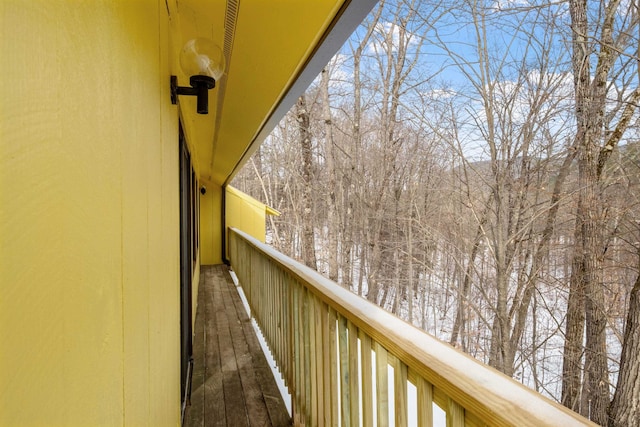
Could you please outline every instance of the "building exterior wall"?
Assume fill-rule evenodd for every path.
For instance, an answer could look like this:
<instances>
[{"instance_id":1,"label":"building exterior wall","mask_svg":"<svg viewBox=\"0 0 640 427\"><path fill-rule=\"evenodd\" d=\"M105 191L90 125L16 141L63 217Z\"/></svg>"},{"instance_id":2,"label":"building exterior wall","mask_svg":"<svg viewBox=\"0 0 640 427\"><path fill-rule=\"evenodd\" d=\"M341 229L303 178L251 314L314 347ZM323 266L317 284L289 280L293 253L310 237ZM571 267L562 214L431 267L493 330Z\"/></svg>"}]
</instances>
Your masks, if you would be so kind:
<instances>
[{"instance_id":1,"label":"building exterior wall","mask_svg":"<svg viewBox=\"0 0 640 427\"><path fill-rule=\"evenodd\" d=\"M206 189L206 193L200 196L200 224L201 246L201 260L203 265L214 265L222 263L222 254L221 235L222 231L221 220L221 207L222 191L221 187L210 183L204 183Z\"/></svg>"},{"instance_id":2,"label":"building exterior wall","mask_svg":"<svg viewBox=\"0 0 640 427\"><path fill-rule=\"evenodd\" d=\"M0 426L180 425L178 129L178 109L170 103L168 80L174 69L169 53L173 34L165 0L96 1L10 0L0 1L0 243Z\"/></svg>"},{"instance_id":3,"label":"building exterior wall","mask_svg":"<svg viewBox=\"0 0 640 427\"><path fill-rule=\"evenodd\" d=\"M266 236L266 205L260 202L248 195L230 186L226 187L225 213L226 226L241 229L241 230L264 243Z\"/></svg>"}]
</instances>

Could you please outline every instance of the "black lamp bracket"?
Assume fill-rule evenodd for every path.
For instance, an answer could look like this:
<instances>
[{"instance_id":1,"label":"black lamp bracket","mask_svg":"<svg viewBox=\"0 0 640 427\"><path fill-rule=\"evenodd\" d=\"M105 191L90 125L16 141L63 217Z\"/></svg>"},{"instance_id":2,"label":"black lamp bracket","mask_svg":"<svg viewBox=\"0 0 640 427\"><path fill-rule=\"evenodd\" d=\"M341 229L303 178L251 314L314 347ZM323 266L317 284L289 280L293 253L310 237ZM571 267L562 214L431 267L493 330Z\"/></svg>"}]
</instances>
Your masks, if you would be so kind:
<instances>
[{"instance_id":1,"label":"black lamp bracket","mask_svg":"<svg viewBox=\"0 0 640 427\"><path fill-rule=\"evenodd\" d=\"M203 75L195 75L190 77L190 81L191 87L178 86L177 81L177 76L171 75L171 101L173 105L177 104L177 100L178 95L197 96L197 112L200 114L208 114L208 90L215 88L215 81L212 77Z\"/></svg>"}]
</instances>

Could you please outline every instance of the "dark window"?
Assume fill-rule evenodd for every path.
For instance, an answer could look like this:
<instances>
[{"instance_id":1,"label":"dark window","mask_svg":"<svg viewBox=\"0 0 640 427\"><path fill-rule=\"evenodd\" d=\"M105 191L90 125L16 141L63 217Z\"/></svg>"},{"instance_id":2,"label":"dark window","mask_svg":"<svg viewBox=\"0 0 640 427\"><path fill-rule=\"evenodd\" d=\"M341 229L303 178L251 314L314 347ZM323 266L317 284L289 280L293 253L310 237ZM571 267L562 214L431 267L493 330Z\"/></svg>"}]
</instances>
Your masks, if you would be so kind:
<instances>
[{"instance_id":1,"label":"dark window","mask_svg":"<svg viewBox=\"0 0 640 427\"><path fill-rule=\"evenodd\" d=\"M192 365L192 281L196 251L194 244L196 238L195 224L199 218L193 202L194 198L193 184L195 179L190 155L181 126L180 125L179 142L179 153L180 169L179 173L180 203L180 327L181 365L181 393L183 416L190 393L190 380Z\"/></svg>"}]
</instances>

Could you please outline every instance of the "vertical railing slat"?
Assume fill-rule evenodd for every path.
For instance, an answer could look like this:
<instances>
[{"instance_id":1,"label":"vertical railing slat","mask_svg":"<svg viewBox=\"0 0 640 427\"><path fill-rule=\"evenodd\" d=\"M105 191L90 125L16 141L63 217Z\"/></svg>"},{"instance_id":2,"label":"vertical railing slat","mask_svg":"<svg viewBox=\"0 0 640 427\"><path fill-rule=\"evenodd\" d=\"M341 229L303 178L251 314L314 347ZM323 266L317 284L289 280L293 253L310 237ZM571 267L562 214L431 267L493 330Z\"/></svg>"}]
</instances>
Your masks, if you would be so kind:
<instances>
[{"instance_id":1,"label":"vertical railing slat","mask_svg":"<svg viewBox=\"0 0 640 427\"><path fill-rule=\"evenodd\" d=\"M323 377L322 381L323 385L323 425L333 425L331 417L331 360L330 355L329 314L329 308L326 303L322 302L320 306L320 317L321 327L322 343L321 347L322 349Z\"/></svg>"},{"instance_id":2,"label":"vertical railing slat","mask_svg":"<svg viewBox=\"0 0 640 427\"><path fill-rule=\"evenodd\" d=\"M279 359L278 366L284 366L286 362L286 339L285 330L286 320L285 314L286 300L284 295L284 291L281 279L280 271L274 268L274 282L276 287L278 298L277 296L278 306L277 312L278 314L277 319L278 335Z\"/></svg>"},{"instance_id":3,"label":"vertical railing slat","mask_svg":"<svg viewBox=\"0 0 640 427\"><path fill-rule=\"evenodd\" d=\"M284 271L280 270L280 284L282 287L282 343L284 352L283 354L284 360L282 365L284 377L284 382L286 387L290 387L288 385L289 370L291 366L291 341L289 338L291 335L291 324L289 321L289 312L291 311L291 307L289 304L289 284L287 275Z\"/></svg>"},{"instance_id":4,"label":"vertical railing slat","mask_svg":"<svg viewBox=\"0 0 640 427\"><path fill-rule=\"evenodd\" d=\"M294 363L294 390L292 394L292 407L294 415L294 424L298 425L302 423L301 415L303 414L302 399L303 380L301 358L301 348L300 301L299 297L300 287L297 283L293 283L293 294L292 298L293 302L293 310L292 314L293 322L294 347L293 351Z\"/></svg>"},{"instance_id":5,"label":"vertical railing slat","mask_svg":"<svg viewBox=\"0 0 640 427\"><path fill-rule=\"evenodd\" d=\"M433 386L421 376L417 376L417 382L416 386L417 390L417 409L418 427L433 427Z\"/></svg>"},{"instance_id":6,"label":"vertical railing slat","mask_svg":"<svg viewBox=\"0 0 640 427\"><path fill-rule=\"evenodd\" d=\"M295 398L294 394L296 385L295 380L295 359L294 350L295 335L293 331L295 330L294 326L293 303L293 285L290 281L289 274L283 273L284 279L287 283L287 325L289 326L288 343L289 348L287 352L289 361L284 368L287 378L287 386L291 395L291 411L292 415L295 414L294 404Z\"/></svg>"},{"instance_id":7,"label":"vertical railing slat","mask_svg":"<svg viewBox=\"0 0 640 427\"><path fill-rule=\"evenodd\" d=\"M324 396L325 392L324 375L325 368L324 361L324 354L326 351L323 345L323 319L322 315L324 303L319 298L314 298L315 304L314 303L315 321L314 325L315 329L315 343L316 373L317 395L317 401L318 423L321 427L327 425L325 418L325 411Z\"/></svg>"},{"instance_id":8,"label":"vertical railing slat","mask_svg":"<svg viewBox=\"0 0 640 427\"><path fill-rule=\"evenodd\" d=\"M447 427L464 427L465 421L464 408L452 399L450 397L448 400L448 406L446 415L447 421Z\"/></svg>"},{"instance_id":9,"label":"vertical railing slat","mask_svg":"<svg viewBox=\"0 0 640 427\"><path fill-rule=\"evenodd\" d=\"M292 372L293 348L292 335L293 337L292 329L291 312L292 308L291 297L291 287L288 275L285 272L281 271L281 275L285 292L285 308L286 314L285 318L286 334L286 340L285 344L287 347L285 373L287 385L290 389L290 384L293 384L292 379Z\"/></svg>"},{"instance_id":10,"label":"vertical railing slat","mask_svg":"<svg viewBox=\"0 0 640 427\"><path fill-rule=\"evenodd\" d=\"M340 374L340 402L342 426L347 427L351 426L350 414L349 375L350 375L349 368L348 340L347 333L347 319L338 314L338 328L339 350Z\"/></svg>"},{"instance_id":11,"label":"vertical railing slat","mask_svg":"<svg viewBox=\"0 0 640 427\"><path fill-rule=\"evenodd\" d=\"M394 368L394 405L395 427L406 427L408 421L407 417L408 413L407 389L408 385L407 380L407 366L400 360L396 357L390 355L389 358L391 363Z\"/></svg>"},{"instance_id":12,"label":"vertical railing slat","mask_svg":"<svg viewBox=\"0 0 640 427\"><path fill-rule=\"evenodd\" d=\"M347 326L349 346L348 344L349 356L349 384L350 406L350 419L353 426L360 426L359 416L360 412L359 397L359 391L358 368L359 363L358 352L358 328L350 321L348 321Z\"/></svg>"},{"instance_id":13,"label":"vertical railing slat","mask_svg":"<svg viewBox=\"0 0 640 427\"><path fill-rule=\"evenodd\" d=\"M329 308L328 317L329 340L330 370L330 395L331 417L332 421L330 425L337 426L339 421L339 367L337 329L337 314L334 308Z\"/></svg>"},{"instance_id":14,"label":"vertical railing slat","mask_svg":"<svg viewBox=\"0 0 640 427\"><path fill-rule=\"evenodd\" d=\"M308 291L307 296L308 303L306 312L309 320L308 331L309 353L308 351L309 363L309 369L306 374L309 378L310 390L311 426L318 426L318 394L317 373L316 350L316 340L315 333L316 329L315 306L315 302L316 298Z\"/></svg>"},{"instance_id":15,"label":"vertical railing slat","mask_svg":"<svg viewBox=\"0 0 640 427\"><path fill-rule=\"evenodd\" d=\"M278 341L278 336L277 319L278 315L277 302L277 294L275 286L274 275L273 269L269 268L267 273L269 284L267 288L267 297L271 301L270 306L271 312L270 310L271 328L272 329L271 336L271 352L277 361L279 356ZM267 260L268 267L271 267L271 262Z\"/></svg>"},{"instance_id":16,"label":"vertical railing slat","mask_svg":"<svg viewBox=\"0 0 640 427\"><path fill-rule=\"evenodd\" d=\"M361 345L361 357L362 401L362 417L363 427L373 427L373 404L372 367L371 338L361 330L359 334Z\"/></svg>"},{"instance_id":17,"label":"vertical railing slat","mask_svg":"<svg viewBox=\"0 0 640 427\"><path fill-rule=\"evenodd\" d=\"M276 272L275 268L271 268L272 270L271 275L272 277L275 306L274 316L275 320L276 334L276 342L275 347L277 348L276 353L276 359L278 362L278 366L282 366L282 318L281 320L282 312L282 302L279 283L278 276Z\"/></svg>"},{"instance_id":18,"label":"vertical railing slat","mask_svg":"<svg viewBox=\"0 0 640 427\"><path fill-rule=\"evenodd\" d=\"M289 334L288 327L288 300L285 283L283 279L282 271L278 270L277 280L279 285L281 306L280 310L281 314L280 318L281 340L281 350L282 366L285 367L288 365L288 357L289 353L288 348L288 338ZM285 376L286 369L282 371Z\"/></svg>"},{"instance_id":19,"label":"vertical railing slat","mask_svg":"<svg viewBox=\"0 0 640 427\"><path fill-rule=\"evenodd\" d=\"M308 314L309 310L308 290L301 286L302 304L302 308L301 312L302 320L303 347L302 352L303 356L302 373L304 377L304 389L303 387L304 399L303 401L304 407L305 424L309 422L311 417L311 379L309 374L311 366L310 365L310 355L309 318Z\"/></svg>"},{"instance_id":20,"label":"vertical railing slat","mask_svg":"<svg viewBox=\"0 0 640 427\"><path fill-rule=\"evenodd\" d=\"M389 425L388 400L388 371L387 352L381 344L375 342L374 346L376 355L376 402L377 422L377 426L382 427Z\"/></svg>"}]
</instances>

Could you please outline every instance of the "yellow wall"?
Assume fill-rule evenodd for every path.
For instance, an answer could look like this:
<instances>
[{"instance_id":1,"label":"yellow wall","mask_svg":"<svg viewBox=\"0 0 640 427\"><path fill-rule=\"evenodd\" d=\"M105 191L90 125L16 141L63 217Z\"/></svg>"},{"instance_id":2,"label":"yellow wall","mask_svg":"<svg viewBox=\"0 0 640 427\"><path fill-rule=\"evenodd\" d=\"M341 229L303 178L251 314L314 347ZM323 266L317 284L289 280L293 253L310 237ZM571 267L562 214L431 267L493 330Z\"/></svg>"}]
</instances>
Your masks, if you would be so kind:
<instances>
[{"instance_id":1,"label":"yellow wall","mask_svg":"<svg viewBox=\"0 0 640 427\"><path fill-rule=\"evenodd\" d=\"M221 247L221 196L222 192L221 187L211 183L204 182L200 184L205 186L207 191L205 195L200 194L200 215L201 263L204 265L222 264Z\"/></svg>"},{"instance_id":2,"label":"yellow wall","mask_svg":"<svg viewBox=\"0 0 640 427\"><path fill-rule=\"evenodd\" d=\"M221 236L222 232L221 223L221 217L222 191L221 187L214 184L204 182L207 190L205 195L200 195L200 222L201 244L201 262L205 265L222 263L222 257ZM266 205L254 199L248 195L228 185L226 189L225 212L226 226L238 228L263 242L266 236Z\"/></svg>"},{"instance_id":3,"label":"yellow wall","mask_svg":"<svg viewBox=\"0 0 640 427\"><path fill-rule=\"evenodd\" d=\"M226 186L226 194L225 207L226 211L225 218L227 227L237 228L254 237L262 242L265 242L266 232L266 205L254 199L248 195L230 186Z\"/></svg>"},{"instance_id":4,"label":"yellow wall","mask_svg":"<svg viewBox=\"0 0 640 427\"><path fill-rule=\"evenodd\" d=\"M178 425L180 421L178 141L177 107L171 105L168 83L173 61L168 52L173 43L165 0L96 1L2 0L0 8L0 426Z\"/></svg>"}]
</instances>

